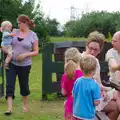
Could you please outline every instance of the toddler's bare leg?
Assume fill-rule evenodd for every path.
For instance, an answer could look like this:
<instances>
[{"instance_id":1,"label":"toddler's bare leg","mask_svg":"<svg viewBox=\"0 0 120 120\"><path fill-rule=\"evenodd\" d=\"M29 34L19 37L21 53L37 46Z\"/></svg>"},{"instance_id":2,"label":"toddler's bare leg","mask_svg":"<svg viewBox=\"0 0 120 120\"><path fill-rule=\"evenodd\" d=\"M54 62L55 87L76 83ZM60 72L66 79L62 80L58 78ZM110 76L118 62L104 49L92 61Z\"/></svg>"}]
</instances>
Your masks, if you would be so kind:
<instances>
[{"instance_id":1,"label":"toddler's bare leg","mask_svg":"<svg viewBox=\"0 0 120 120\"><path fill-rule=\"evenodd\" d=\"M7 69L9 69L8 65L10 62L12 58L12 54L8 54L5 60L4 68L5 67Z\"/></svg>"},{"instance_id":2,"label":"toddler's bare leg","mask_svg":"<svg viewBox=\"0 0 120 120\"><path fill-rule=\"evenodd\" d=\"M2 51L7 54L8 54L8 47L4 46L2 46Z\"/></svg>"}]
</instances>

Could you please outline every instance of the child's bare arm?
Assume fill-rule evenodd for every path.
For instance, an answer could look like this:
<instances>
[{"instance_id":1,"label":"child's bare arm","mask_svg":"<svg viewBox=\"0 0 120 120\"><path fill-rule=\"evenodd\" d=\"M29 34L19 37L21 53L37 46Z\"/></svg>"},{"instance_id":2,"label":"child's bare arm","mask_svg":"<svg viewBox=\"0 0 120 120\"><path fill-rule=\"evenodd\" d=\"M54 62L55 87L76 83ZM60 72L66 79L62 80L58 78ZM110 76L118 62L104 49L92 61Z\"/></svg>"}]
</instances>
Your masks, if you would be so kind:
<instances>
[{"instance_id":1,"label":"child's bare arm","mask_svg":"<svg viewBox=\"0 0 120 120\"><path fill-rule=\"evenodd\" d=\"M65 89L63 87L61 90L62 95L65 96L67 95L67 93Z\"/></svg>"},{"instance_id":2,"label":"child's bare arm","mask_svg":"<svg viewBox=\"0 0 120 120\"><path fill-rule=\"evenodd\" d=\"M7 33L3 33L3 36L6 37L11 36L12 37L16 35L16 33L14 32L10 32L12 33L5 32Z\"/></svg>"},{"instance_id":3,"label":"child's bare arm","mask_svg":"<svg viewBox=\"0 0 120 120\"><path fill-rule=\"evenodd\" d=\"M13 36L12 37L16 35L16 29L14 28L10 34L9 32L9 36Z\"/></svg>"},{"instance_id":4,"label":"child's bare arm","mask_svg":"<svg viewBox=\"0 0 120 120\"><path fill-rule=\"evenodd\" d=\"M99 84L97 82L93 82L95 83L93 89L93 95L92 95L93 97L93 101L95 106L98 106L100 104L101 96L101 92Z\"/></svg>"},{"instance_id":5,"label":"child's bare arm","mask_svg":"<svg viewBox=\"0 0 120 120\"><path fill-rule=\"evenodd\" d=\"M12 37L16 35L16 34L12 32L13 33L10 33L7 35Z\"/></svg>"},{"instance_id":6,"label":"child's bare arm","mask_svg":"<svg viewBox=\"0 0 120 120\"><path fill-rule=\"evenodd\" d=\"M96 100L95 102L94 100L94 105L97 106L100 104L100 100Z\"/></svg>"}]
</instances>

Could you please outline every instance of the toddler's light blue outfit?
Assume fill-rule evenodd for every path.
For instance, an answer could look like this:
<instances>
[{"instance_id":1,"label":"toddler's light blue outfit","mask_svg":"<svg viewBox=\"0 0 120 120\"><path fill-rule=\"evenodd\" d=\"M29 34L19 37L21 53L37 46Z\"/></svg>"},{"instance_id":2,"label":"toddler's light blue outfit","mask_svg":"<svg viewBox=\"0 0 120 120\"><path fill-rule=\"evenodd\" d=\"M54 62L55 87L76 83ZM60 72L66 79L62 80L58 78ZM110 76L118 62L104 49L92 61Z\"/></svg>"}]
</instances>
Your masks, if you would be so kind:
<instances>
[{"instance_id":1,"label":"toddler's light blue outfit","mask_svg":"<svg viewBox=\"0 0 120 120\"><path fill-rule=\"evenodd\" d=\"M4 32L3 30L2 39L1 46L5 46L8 47L8 53L11 54L13 52L12 47L11 43L12 45L12 41L13 37L8 35L10 34L10 32L5 30Z\"/></svg>"}]
</instances>

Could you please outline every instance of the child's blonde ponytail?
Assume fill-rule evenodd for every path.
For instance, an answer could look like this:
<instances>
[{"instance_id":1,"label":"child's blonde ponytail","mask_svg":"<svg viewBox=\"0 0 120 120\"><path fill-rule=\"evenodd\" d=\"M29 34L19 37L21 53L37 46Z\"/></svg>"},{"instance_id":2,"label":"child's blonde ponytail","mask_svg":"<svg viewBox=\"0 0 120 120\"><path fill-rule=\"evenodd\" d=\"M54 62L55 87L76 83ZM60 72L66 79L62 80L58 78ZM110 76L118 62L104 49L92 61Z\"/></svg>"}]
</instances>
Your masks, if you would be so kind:
<instances>
[{"instance_id":1,"label":"child's blonde ponytail","mask_svg":"<svg viewBox=\"0 0 120 120\"><path fill-rule=\"evenodd\" d=\"M75 62L72 60L70 60L66 63L65 68L65 72L67 76L70 80L73 80L74 79L75 71L77 66Z\"/></svg>"}]
</instances>

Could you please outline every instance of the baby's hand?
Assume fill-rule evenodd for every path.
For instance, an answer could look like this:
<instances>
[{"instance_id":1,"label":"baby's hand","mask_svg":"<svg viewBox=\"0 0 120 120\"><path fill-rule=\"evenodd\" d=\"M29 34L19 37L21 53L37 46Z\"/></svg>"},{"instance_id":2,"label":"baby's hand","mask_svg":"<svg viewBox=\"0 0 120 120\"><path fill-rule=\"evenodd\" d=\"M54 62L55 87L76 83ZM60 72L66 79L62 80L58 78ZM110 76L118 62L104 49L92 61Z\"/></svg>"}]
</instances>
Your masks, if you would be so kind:
<instances>
[{"instance_id":1,"label":"baby's hand","mask_svg":"<svg viewBox=\"0 0 120 120\"><path fill-rule=\"evenodd\" d=\"M16 33L16 28L13 28L12 33Z\"/></svg>"},{"instance_id":2,"label":"baby's hand","mask_svg":"<svg viewBox=\"0 0 120 120\"><path fill-rule=\"evenodd\" d=\"M16 32L16 30L17 29L13 28L12 32Z\"/></svg>"},{"instance_id":3,"label":"baby's hand","mask_svg":"<svg viewBox=\"0 0 120 120\"><path fill-rule=\"evenodd\" d=\"M16 34L16 29L14 27L12 31L10 34L10 36L15 36Z\"/></svg>"},{"instance_id":4,"label":"baby's hand","mask_svg":"<svg viewBox=\"0 0 120 120\"><path fill-rule=\"evenodd\" d=\"M9 34L9 36L13 36L12 37L16 35L16 33L13 33L13 32Z\"/></svg>"}]
</instances>

